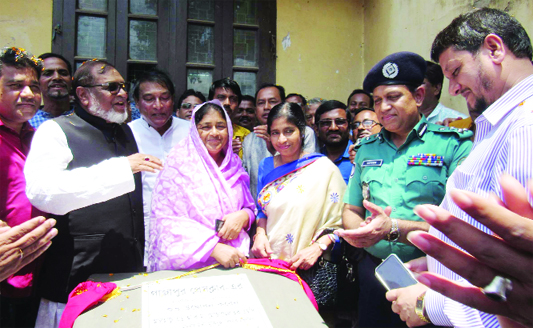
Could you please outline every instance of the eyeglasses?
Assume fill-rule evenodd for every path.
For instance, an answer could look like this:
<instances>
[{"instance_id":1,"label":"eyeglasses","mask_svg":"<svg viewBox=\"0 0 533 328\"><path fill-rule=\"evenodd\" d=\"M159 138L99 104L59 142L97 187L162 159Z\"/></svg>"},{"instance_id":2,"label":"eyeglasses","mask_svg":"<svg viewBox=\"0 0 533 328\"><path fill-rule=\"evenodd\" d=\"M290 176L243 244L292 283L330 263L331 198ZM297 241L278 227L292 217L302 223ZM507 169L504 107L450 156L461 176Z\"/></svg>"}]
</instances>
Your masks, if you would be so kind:
<instances>
[{"instance_id":1,"label":"eyeglasses","mask_svg":"<svg viewBox=\"0 0 533 328\"><path fill-rule=\"evenodd\" d=\"M380 125L381 125L380 123L373 120L367 119L366 119L361 122L357 121L354 122L354 127L355 129L360 128L358 127L362 125L365 129L373 128L372 127L377 124Z\"/></svg>"},{"instance_id":2,"label":"eyeglasses","mask_svg":"<svg viewBox=\"0 0 533 328\"><path fill-rule=\"evenodd\" d=\"M330 120L322 120L318 122L319 127L322 128L328 127L328 128L332 126L333 122L335 122L335 125L338 126L343 126L348 124L348 123L347 119L341 118L337 118L333 120L329 119Z\"/></svg>"},{"instance_id":3,"label":"eyeglasses","mask_svg":"<svg viewBox=\"0 0 533 328\"><path fill-rule=\"evenodd\" d=\"M183 109L190 109L194 106L190 103L182 103L180 107Z\"/></svg>"},{"instance_id":4,"label":"eyeglasses","mask_svg":"<svg viewBox=\"0 0 533 328\"><path fill-rule=\"evenodd\" d=\"M103 89L108 91L113 94L117 94L121 91L119 90L122 89L127 93L128 92L126 84L122 82L106 82L108 83L82 86L87 88L92 87L102 87Z\"/></svg>"}]
</instances>

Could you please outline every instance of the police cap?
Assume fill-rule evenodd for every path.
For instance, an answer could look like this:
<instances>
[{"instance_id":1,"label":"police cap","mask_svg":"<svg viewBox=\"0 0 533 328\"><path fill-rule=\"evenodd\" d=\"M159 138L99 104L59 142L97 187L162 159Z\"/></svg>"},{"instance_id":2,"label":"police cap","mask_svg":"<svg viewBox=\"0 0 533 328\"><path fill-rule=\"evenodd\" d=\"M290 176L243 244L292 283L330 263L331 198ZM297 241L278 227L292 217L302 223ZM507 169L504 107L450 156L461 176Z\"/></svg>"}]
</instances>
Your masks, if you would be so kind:
<instances>
[{"instance_id":1,"label":"police cap","mask_svg":"<svg viewBox=\"0 0 533 328\"><path fill-rule=\"evenodd\" d=\"M411 85L417 87L423 83L426 69L426 61L420 55L410 52L399 52L387 56L372 68L367 75L363 83L363 89L367 92L372 93L375 87L382 85Z\"/></svg>"}]
</instances>

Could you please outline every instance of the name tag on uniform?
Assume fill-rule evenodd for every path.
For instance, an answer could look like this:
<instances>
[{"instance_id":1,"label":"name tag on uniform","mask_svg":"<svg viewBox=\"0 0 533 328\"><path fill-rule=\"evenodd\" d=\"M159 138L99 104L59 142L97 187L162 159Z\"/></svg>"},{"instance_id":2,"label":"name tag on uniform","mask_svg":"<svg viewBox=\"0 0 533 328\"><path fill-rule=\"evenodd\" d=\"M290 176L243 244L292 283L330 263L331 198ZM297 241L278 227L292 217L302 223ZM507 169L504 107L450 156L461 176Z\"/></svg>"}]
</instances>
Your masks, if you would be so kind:
<instances>
[{"instance_id":1,"label":"name tag on uniform","mask_svg":"<svg viewBox=\"0 0 533 328\"><path fill-rule=\"evenodd\" d=\"M383 162L382 158L377 160L366 160L362 162L361 167L367 167L365 166L372 167L378 167L382 166Z\"/></svg>"}]
</instances>

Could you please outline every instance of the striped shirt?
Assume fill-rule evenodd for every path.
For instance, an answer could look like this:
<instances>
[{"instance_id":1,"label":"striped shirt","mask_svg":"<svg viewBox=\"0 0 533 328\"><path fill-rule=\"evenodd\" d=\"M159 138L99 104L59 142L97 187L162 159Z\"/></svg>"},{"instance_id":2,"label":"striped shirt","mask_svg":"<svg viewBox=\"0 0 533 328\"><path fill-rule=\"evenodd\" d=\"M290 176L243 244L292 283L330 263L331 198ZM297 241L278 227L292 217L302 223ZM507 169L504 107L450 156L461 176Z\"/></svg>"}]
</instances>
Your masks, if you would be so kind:
<instances>
[{"instance_id":1,"label":"striped shirt","mask_svg":"<svg viewBox=\"0 0 533 328\"><path fill-rule=\"evenodd\" d=\"M470 154L464 162L456 169L447 182L447 190L458 189L470 191L487 198L492 192L502 199L502 194L499 179L502 173L507 173L513 176L524 186L529 179L533 178L533 147L531 143L533 139L533 74L514 86L488 108L476 120L476 133L474 143ZM484 313L454 301L429 289L425 297L426 311L433 324L441 326L471 327L500 327L495 315ZM490 234L490 230L472 218L455 205L448 192L440 206L455 216ZM428 255L428 269L449 279L468 283L465 279L450 270L433 258ZM432 227L429 232L447 243L457 247L452 241L439 231Z\"/></svg>"}]
</instances>

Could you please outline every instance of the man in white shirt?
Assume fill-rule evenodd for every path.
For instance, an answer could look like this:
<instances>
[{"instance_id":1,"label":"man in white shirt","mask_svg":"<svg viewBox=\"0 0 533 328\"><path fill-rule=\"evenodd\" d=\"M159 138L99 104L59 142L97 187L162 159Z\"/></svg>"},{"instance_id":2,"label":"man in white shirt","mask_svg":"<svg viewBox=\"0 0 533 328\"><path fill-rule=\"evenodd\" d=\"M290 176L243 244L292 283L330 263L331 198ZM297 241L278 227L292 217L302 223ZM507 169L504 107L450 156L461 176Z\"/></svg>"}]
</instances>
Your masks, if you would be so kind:
<instances>
[{"instance_id":1,"label":"man in white shirt","mask_svg":"<svg viewBox=\"0 0 533 328\"><path fill-rule=\"evenodd\" d=\"M424 115L425 115L429 123L442 124L446 118L454 118L452 119L461 118L467 118L468 116L445 106L441 103L439 101L441 95L444 77L441 66L430 61L426 61L427 67L423 84L425 87L426 91L422 105L419 108L419 112Z\"/></svg>"},{"instance_id":2,"label":"man in white shirt","mask_svg":"<svg viewBox=\"0 0 533 328\"><path fill-rule=\"evenodd\" d=\"M24 170L26 181L26 193L31 203L40 210L52 214L57 221L58 235L47 252L37 283L39 293L42 297L36 327L57 327L70 292L81 282L86 281L92 273L108 273L134 272L143 270L144 234L141 176L135 173L143 171L154 172L162 167L159 159L150 155L140 154L129 126L122 123L128 118L127 101L124 79L113 66L103 61L95 60L86 62L76 72L72 81L77 104L72 114L47 121L41 125L34 137Z\"/></svg>"},{"instance_id":3,"label":"man in white shirt","mask_svg":"<svg viewBox=\"0 0 533 328\"><path fill-rule=\"evenodd\" d=\"M132 91L135 102L142 117L129 123L137 144L139 152L154 156L164 161L171 149L180 141L188 136L190 122L173 116L175 88L169 76L165 73L159 70L152 70L141 75L137 80ZM143 202L144 221L145 231L145 266L147 259L147 253L149 237L149 222L151 211L151 195L158 172L142 172Z\"/></svg>"}]
</instances>

